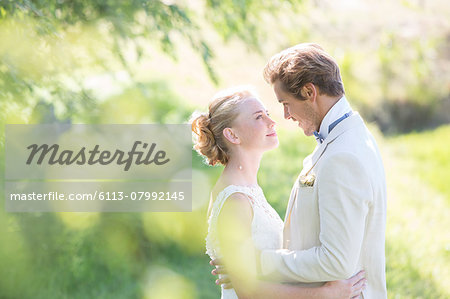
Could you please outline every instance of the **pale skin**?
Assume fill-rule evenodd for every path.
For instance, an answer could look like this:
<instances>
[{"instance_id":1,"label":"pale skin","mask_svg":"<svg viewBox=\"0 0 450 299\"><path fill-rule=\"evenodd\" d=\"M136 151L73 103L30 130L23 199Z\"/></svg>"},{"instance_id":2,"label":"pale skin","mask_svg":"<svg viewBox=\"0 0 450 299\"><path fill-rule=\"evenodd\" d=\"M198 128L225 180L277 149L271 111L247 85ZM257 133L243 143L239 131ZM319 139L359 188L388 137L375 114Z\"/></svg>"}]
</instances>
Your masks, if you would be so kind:
<instances>
[{"instance_id":1,"label":"pale skin","mask_svg":"<svg viewBox=\"0 0 450 299\"><path fill-rule=\"evenodd\" d=\"M217 284L230 282L240 298L357 298L364 287L366 281L362 271L348 280L329 282L320 287L309 288L291 285L271 283L258 280L256 276L258 253L253 244L251 234L251 225L253 217L252 207L247 196L241 193L235 193L228 198L221 211L218 224L219 238L223 255L223 265L213 270L213 274L225 273L225 267L228 278L219 279ZM221 189L229 185L235 185L252 186L257 185L257 174L263 153L277 146L278 142L275 131L275 123L269 116L265 108L259 100L251 98L241 102L240 113L230 128L226 128L223 133L230 151L229 161L212 192L213 199ZM288 115L293 118L292 109L288 110Z\"/></svg>"}]
</instances>

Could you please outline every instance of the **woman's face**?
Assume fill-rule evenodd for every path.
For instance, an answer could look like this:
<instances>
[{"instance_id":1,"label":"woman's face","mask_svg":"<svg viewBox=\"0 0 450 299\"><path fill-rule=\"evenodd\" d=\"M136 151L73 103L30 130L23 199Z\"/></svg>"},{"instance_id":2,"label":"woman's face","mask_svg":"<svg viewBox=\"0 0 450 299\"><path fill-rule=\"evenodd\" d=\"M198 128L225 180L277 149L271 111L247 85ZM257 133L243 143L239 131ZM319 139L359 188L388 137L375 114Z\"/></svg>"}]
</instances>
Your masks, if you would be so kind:
<instances>
[{"instance_id":1,"label":"woman's face","mask_svg":"<svg viewBox=\"0 0 450 299\"><path fill-rule=\"evenodd\" d=\"M279 143L275 129L275 123L269 116L268 112L262 103L257 98L248 98L239 103L239 114L235 120L232 128L235 134L239 137L240 145L243 149L252 150L259 150L266 151L277 147Z\"/></svg>"}]
</instances>

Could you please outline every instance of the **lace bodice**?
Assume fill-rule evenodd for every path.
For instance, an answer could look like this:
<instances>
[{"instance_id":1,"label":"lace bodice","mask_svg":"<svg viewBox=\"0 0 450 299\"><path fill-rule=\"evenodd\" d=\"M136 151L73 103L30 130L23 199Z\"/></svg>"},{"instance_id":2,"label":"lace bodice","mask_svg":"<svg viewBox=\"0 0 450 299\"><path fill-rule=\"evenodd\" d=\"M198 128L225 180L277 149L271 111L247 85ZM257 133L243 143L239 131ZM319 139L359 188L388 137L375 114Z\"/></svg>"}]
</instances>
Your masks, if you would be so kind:
<instances>
[{"instance_id":1,"label":"lace bodice","mask_svg":"<svg viewBox=\"0 0 450 299\"><path fill-rule=\"evenodd\" d=\"M208 233L206 239L206 252L212 259L221 258L222 256L220 249L217 233L217 225L220 212L227 198L234 193L242 193L248 196L253 210L253 218L251 226L252 237L255 247L260 250L267 249L276 249L281 248L282 244L283 226L283 222L275 210L270 206L265 197L262 190L259 186L250 187L231 185L223 189L217 196L213 204L211 212L208 221ZM233 290L226 290L222 289L222 298L238 298Z\"/></svg>"}]
</instances>

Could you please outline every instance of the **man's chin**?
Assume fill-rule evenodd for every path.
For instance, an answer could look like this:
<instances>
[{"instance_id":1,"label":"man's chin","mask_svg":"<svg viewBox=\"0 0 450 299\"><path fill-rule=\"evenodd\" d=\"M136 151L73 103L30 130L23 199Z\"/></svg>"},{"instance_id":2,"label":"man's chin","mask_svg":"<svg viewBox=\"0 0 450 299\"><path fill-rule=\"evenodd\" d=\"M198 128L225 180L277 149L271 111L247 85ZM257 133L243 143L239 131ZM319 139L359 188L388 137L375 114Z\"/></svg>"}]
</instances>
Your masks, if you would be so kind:
<instances>
[{"instance_id":1,"label":"man's chin","mask_svg":"<svg viewBox=\"0 0 450 299\"><path fill-rule=\"evenodd\" d=\"M302 126L300 122L298 122L297 125L300 129L301 128L306 136L313 136L314 131L309 131L311 130L306 129Z\"/></svg>"},{"instance_id":2,"label":"man's chin","mask_svg":"<svg viewBox=\"0 0 450 299\"><path fill-rule=\"evenodd\" d=\"M312 136L314 136L314 131L302 128L305 135L309 137Z\"/></svg>"}]
</instances>

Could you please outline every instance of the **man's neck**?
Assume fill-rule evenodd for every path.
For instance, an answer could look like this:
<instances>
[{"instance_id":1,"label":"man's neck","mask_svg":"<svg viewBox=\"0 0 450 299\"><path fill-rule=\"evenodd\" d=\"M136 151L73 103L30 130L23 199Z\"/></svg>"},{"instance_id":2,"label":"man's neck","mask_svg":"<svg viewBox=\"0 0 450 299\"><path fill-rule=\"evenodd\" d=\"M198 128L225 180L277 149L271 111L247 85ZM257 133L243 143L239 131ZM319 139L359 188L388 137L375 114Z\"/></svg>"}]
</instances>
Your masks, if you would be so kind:
<instances>
[{"instance_id":1,"label":"man's neck","mask_svg":"<svg viewBox=\"0 0 450 299\"><path fill-rule=\"evenodd\" d=\"M318 98L318 103L320 103L319 108L318 106L319 110L320 123L318 125L317 130L318 132L321 125L323 120L332 107L342 98L342 96L334 97L333 97L326 95L319 95Z\"/></svg>"}]
</instances>

